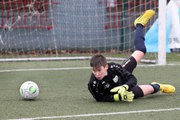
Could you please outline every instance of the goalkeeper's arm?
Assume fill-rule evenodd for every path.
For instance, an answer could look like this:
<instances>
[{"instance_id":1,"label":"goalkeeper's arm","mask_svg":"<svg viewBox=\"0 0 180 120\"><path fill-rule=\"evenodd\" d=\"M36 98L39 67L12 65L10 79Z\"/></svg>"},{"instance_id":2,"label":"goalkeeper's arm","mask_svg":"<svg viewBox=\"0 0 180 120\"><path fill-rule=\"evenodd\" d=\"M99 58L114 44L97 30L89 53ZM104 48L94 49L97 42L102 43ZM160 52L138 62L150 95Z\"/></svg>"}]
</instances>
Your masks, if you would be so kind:
<instances>
[{"instance_id":1,"label":"goalkeeper's arm","mask_svg":"<svg viewBox=\"0 0 180 120\"><path fill-rule=\"evenodd\" d=\"M88 85L88 89L96 101L101 102L114 102L114 94L113 93L111 94L105 95L101 93L98 91L97 91L94 89L93 88L92 84L89 83Z\"/></svg>"}]
</instances>

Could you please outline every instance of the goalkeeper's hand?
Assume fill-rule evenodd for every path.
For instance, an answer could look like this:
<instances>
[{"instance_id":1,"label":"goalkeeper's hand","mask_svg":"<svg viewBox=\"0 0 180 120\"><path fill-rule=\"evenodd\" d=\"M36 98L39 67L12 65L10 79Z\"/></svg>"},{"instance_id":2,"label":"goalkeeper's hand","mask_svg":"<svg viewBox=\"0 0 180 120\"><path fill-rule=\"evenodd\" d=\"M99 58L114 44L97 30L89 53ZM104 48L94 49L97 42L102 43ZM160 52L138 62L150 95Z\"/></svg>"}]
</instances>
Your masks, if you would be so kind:
<instances>
[{"instance_id":1,"label":"goalkeeper's hand","mask_svg":"<svg viewBox=\"0 0 180 120\"><path fill-rule=\"evenodd\" d=\"M127 85L121 85L123 86L119 86L114 88L109 91L111 92L118 93L122 94L129 89L129 86Z\"/></svg>"},{"instance_id":2,"label":"goalkeeper's hand","mask_svg":"<svg viewBox=\"0 0 180 120\"><path fill-rule=\"evenodd\" d=\"M125 91L125 92L121 94L119 93L116 94L112 97L114 97L114 101L120 101L133 102L134 97L134 93L133 95L132 90L131 92Z\"/></svg>"}]
</instances>

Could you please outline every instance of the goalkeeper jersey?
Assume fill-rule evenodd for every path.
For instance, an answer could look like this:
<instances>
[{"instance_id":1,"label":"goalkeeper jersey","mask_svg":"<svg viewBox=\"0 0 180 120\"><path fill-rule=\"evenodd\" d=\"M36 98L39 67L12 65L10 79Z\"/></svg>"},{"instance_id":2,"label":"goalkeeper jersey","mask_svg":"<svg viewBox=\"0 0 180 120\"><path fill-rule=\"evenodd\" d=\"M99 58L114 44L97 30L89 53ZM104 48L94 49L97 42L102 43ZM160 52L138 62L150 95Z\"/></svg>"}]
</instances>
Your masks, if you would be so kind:
<instances>
[{"instance_id":1,"label":"goalkeeper jersey","mask_svg":"<svg viewBox=\"0 0 180 120\"><path fill-rule=\"evenodd\" d=\"M111 62L113 63L108 63L108 65L107 76L106 76L101 80L96 79L96 77L92 73L88 84L88 88L93 97L97 100L96 101L112 102L114 101L113 96L116 93L111 93L110 90L115 87L125 84L127 84L129 86L129 90L137 84L137 80L135 76L131 73L129 72L125 69L119 64L115 63Z\"/></svg>"}]
</instances>

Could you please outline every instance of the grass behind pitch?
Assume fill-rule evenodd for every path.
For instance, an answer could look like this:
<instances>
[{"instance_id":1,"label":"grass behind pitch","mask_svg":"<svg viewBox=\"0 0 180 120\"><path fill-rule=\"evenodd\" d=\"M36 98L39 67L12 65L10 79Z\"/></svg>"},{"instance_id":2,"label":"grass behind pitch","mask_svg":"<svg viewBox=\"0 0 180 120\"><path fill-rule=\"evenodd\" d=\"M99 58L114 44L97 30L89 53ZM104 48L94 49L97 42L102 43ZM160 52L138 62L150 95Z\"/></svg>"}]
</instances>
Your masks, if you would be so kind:
<instances>
[{"instance_id":1,"label":"grass behind pitch","mask_svg":"<svg viewBox=\"0 0 180 120\"><path fill-rule=\"evenodd\" d=\"M179 65L175 66L166 66L138 67L134 72L134 73L138 79L139 84L148 84L154 81L166 83L170 83L176 87L176 93L172 95L158 94L136 100L132 103L119 102L113 103L100 102L96 102L89 93L87 89L87 83L90 76L91 70L87 68L82 69L60 70L52 70L26 71L0 72L0 119L32 118L39 117L59 116L72 115L115 112L132 111L155 109L159 109L180 108L180 85L180 66ZM132 114L116 115L88 116L90 117L63 118L65 119L80 120L98 120L100 119L107 120L111 119L112 120L122 119L127 120L148 120L157 119L170 120L168 119L177 120L180 118L180 111L166 111L164 112L136 113ZM88 67L89 64L88 61L58 61L54 62L19 62L1 63L1 70L24 69L58 68L83 67ZM36 100L32 101L26 101L22 100L19 94L19 88L23 81L33 80L39 85L40 89L40 94Z\"/></svg>"}]
</instances>

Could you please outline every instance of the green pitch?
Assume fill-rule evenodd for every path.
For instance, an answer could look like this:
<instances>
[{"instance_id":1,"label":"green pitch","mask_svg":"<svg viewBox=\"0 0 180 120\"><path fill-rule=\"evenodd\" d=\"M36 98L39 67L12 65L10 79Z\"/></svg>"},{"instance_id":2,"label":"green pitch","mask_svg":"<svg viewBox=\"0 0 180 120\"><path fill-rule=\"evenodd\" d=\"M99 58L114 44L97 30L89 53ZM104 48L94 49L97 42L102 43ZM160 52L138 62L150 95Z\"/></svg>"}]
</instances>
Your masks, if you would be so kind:
<instances>
[{"instance_id":1,"label":"green pitch","mask_svg":"<svg viewBox=\"0 0 180 120\"><path fill-rule=\"evenodd\" d=\"M151 119L160 120L179 120L180 116L180 74L180 65L172 66L153 66L149 67L145 66L138 66L134 73L138 79L138 84L148 84L154 81L165 83L169 83L175 86L176 90L175 94L171 95L167 95L159 93L155 95L149 96L141 99L137 99L132 103L119 102L113 103L100 102L96 102L89 93L87 87L87 83L89 79L91 71L89 67L89 61L52 61L50 62L10 62L0 63L0 119L19 119L24 118L41 119L49 119L47 120L55 119L68 120L66 119L79 120L124 120L153 120ZM37 99L33 101L25 101L21 99L19 92L19 88L22 83L29 80L32 80L38 84L40 89L40 93Z\"/></svg>"}]
</instances>

